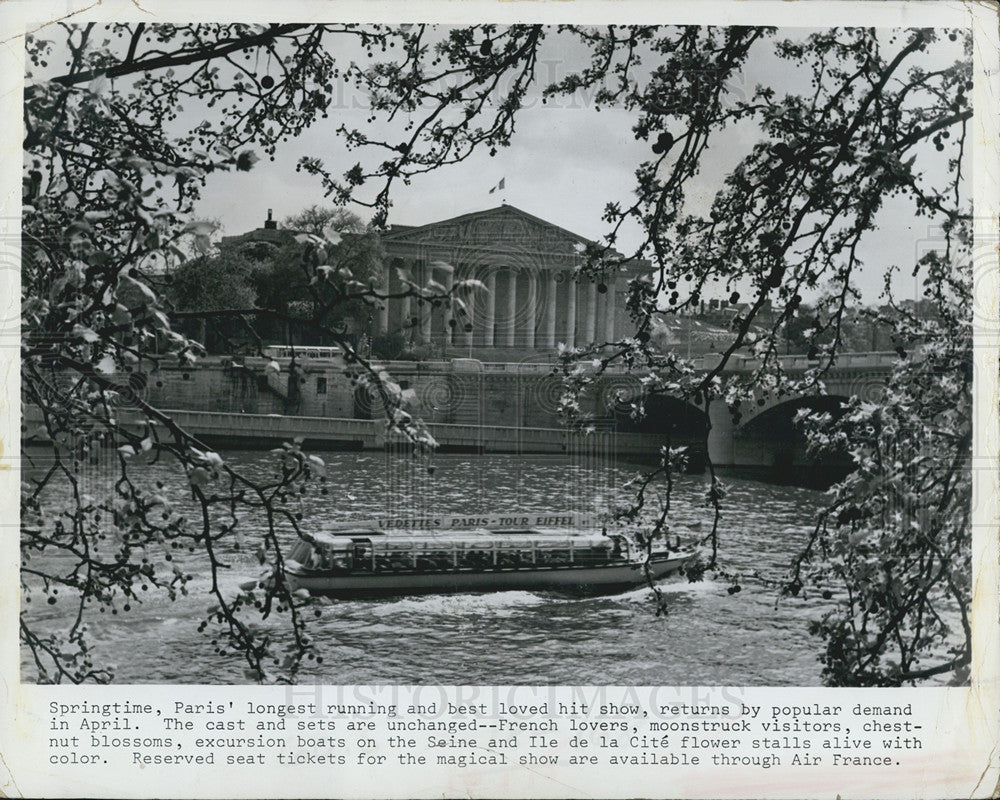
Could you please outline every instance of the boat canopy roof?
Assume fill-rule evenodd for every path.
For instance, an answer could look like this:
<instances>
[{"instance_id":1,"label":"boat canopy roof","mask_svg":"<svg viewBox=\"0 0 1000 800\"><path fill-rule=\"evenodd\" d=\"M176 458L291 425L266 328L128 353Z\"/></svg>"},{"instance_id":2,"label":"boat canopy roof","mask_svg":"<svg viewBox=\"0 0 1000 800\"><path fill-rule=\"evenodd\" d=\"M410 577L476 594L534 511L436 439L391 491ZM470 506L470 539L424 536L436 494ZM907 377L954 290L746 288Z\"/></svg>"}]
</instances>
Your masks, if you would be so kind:
<instances>
[{"instance_id":1,"label":"boat canopy roof","mask_svg":"<svg viewBox=\"0 0 1000 800\"><path fill-rule=\"evenodd\" d=\"M600 520L594 515L571 512L498 512L424 516L380 517L345 521L326 525L324 529L332 533L346 534L379 533L409 535L424 533L467 533L484 529L491 533L505 531L521 531L541 528L567 531L600 530Z\"/></svg>"},{"instance_id":2,"label":"boat canopy roof","mask_svg":"<svg viewBox=\"0 0 1000 800\"><path fill-rule=\"evenodd\" d=\"M398 531L389 536L376 536L369 538L369 532L359 531L353 537L342 534L336 535L324 532L311 536L322 549L339 550L348 550L354 546L357 538L364 538L366 546L370 546L377 552L453 549L500 549L519 550L535 548L539 549L612 547L614 543L611 537L600 534L568 535L563 531L542 530L506 535L485 529L447 533L433 534L416 531Z\"/></svg>"}]
</instances>

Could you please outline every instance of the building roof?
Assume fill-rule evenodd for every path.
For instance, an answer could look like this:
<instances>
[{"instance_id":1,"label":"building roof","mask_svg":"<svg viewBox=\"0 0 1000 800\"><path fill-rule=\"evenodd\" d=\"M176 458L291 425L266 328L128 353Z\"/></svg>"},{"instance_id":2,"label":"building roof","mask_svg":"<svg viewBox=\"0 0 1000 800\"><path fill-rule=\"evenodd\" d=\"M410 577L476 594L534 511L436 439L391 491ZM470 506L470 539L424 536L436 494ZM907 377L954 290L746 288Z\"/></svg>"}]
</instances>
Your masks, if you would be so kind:
<instances>
[{"instance_id":1,"label":"building roof","mask_svg":"<svg viewBox=\"0 0 1000 800\"><path fill-rule=\"evenodd\" d=\"M478 219L487 219L491 217L513 216L520 217L535 224L557 231L568 237L585 244L593 243L593 241L548 221L538 217L509 204L504 203L499 206L488 209L466 213L457 216L419 225L392 225L387 233L383 234L383 239L391 240L402 235L421 232L442 225L457 223Z\"/></svg>"},{"instance_id":2,"label":"building roof","mask_svg":"<svg viewBox=\"0 0 1000 800\"><path fill-rule=\"evenodd\" d=\"M522 258L532 254L548 258L550 263L561 264L566 268L581 261L581 247L598 245L595 241L508 204L498 206L420 225L391 224L380 236L388 254L423 257L424 251L434 251L440 257L459 257L460 253L494 253L498 258L513 255ZM265 243L275 245L286 242L299 231L279 228L269 219L266 225L239 235L222 237L222 246L236 246ZM641 270L649 264L644 260L628 261L628 271ZM611 257L623 258L622 253L609 248Z\"/></svg>"},{"instance_id":3,"label":"building roof","mask_svg":"<svg viewBox=\"0 0 1000 800\"><path fill-rule=\"evenodd\" d=\"M514 206L503 204L498 206L420 225L392 225L382 236L382 241L390 253L399 248L447 246L458 248L464 247L481 251L529 251L579 261L581 246L596 245L596 241L540 218ZM622 254L611 248L610 255L621 258Z\"/></svg>"}]
</instances>

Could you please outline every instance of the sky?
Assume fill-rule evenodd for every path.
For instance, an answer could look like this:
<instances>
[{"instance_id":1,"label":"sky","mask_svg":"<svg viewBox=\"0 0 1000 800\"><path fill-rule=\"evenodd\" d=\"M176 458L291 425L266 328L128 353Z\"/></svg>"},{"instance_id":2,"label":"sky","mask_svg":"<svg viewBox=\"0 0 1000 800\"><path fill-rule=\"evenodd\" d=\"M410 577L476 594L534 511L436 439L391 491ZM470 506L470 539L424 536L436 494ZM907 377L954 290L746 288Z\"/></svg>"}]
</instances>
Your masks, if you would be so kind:
<instances>
[{"instance_id":1,"label":"sky","mask_svg":"<svg viewBox=\"0 0 1000 800\"><path fill-rule=\"evenodd\" d=\"M621 111L606 111L596 114L581 109L547 112L523 111L510 147L502 149L493 159L481 150L464 162L413 178L411 186L394 185L389 223L420 224L497 206L503 201L591 238L599 233L602 208L609 198L629 196L632 188L634 167L649 148L632 140L628 115ZM343 117L305 133L298 141L281 146L274 162L260 161L251 174L219 173L212 175L203 195L202 211L219 217L230 233L260 224L270 206L279 220L311 204L324 202L319 179L294 170L299 155L321 154L326 164L348 167L356 160L354 154L343 152L334 131ZM269 188L246 196L246 187L250 183ZM505 190L490 193L503 178ZM370 213L358 205L355 210L364 217Z\"/></svg>"},{"instance_id":2,"label":"sky","mask_svg":"<svg viewBox=\"0 0 1000 800\"><path fill-rule=\"evenodd\" d=\"M512 144L492 158L483 150L462 163L413 178L411 186L395 185L388 222L392 224L420 225L494 207L504 202L593 240L608 229L601 217L607 201L631 201L637 164L650 157L649 144L633 139L631 114L623 109L596 109L586 96L578 95L551 105L537 102L537 95L520 113ZM340 124L364 123L364 98L349 97L342 107L294 141L280 147L273 162L263 159L251 173L219 173L210 177L200 208L202 215L221 221L225 235L237 234L262 225L269 207L278 221L310 205L325 203L319 179L294 169L300 155L317 155L340 173L360 158L358 152L347 152L335 131ZM920 290L908 269L934 236L936 224L914 216L908 202L890 200L879 217L879 228L868 236L861 254L867 266L859 282L865 301L874 301L882 289L884 269L893 263L903 268L894 287L900 298L917 297ZM706 209L725 174L753 142L747 132L729 131L710 150L691 193ZM749 93L758 82L791 92L802 87L806 76L765 55L750 62L738 90ZM580 54L551 42L543 53L542 74L547 78L557 78L581 66ZM618 249L626 253L641 240L634 227L619 238ZM947 64L961 54L956 45L939 56ZM782 35L804 38L809 31L784 29ZM489 193L503 178L505 189ZM369 212L356 208L364 218Z\"/></svg>"},{"instance_id":3,"label":"sky","mask_svg":"<svg viewBox=\"0 0 1000 800\"><path fill-rule=\"evenodd\" d=\"M415 177L410 186L394 183L389 223L417 225L499 206L502 201L592 239L605 230L600 218L607 201L631 196L635 167L649 155L649 143L635 141L631 132L632 116L619 108L595 112L589 99L582 96L542 105L536 91L519 113L511 146L490 157L485 149L475 153L466 161ZM319 179L294 170L301 155L316 155L340 174L364 156L357 151L347 152L335 130L341 125L365 127L365 98L348 94L342 106L297 139L280 147L273 162L262 159L251 173L216 173L203 193L202 213L220 219L228 236L261 224L270 206L279 220L312 204L325 202ZM548 61L540 66L547 83L582 65L582 61L555 47L547 47ZM353 209L366 219L371 211L358 205ZM503 178L506 189L490 193ZM637 231L627 243L638 244ZM248 196L247 185L259 187ZM380 157L373 149L371 159Z\"/></svg>"},{"instance_id":4,"label":"sky","mask_svg":"<svg viewBox=\"0 0 1000 800\"><path fill-rule=\"evenodd\" d=\"M623 109L595 108L588 98L581 95L542 105L536 92L519 114L511 145L492 158L482 149L464 162L415 177L408 187L397 181L393 190L389 224L421 225L507 203L590 239L598 239L608 229L601 216L607 201L631 201L637 165L650 157L649 143L633 139L631 114ZM345 89L343 102L296 139L280 145L273 161L264 158L249 172L210 174L198 211L200 216L221 222L220 235L235 235L263 225L269 207L278 221L313 204L327 205L319 179L294 169L300 156L317 156L337 175L365 156L364 152L348 151L336 130L341 125L363 127L367 113L365 99ZM919 290L908 269L934 236L935 224L914 216L907 202L890 200L878 219L878 229L868 236L861 253L868 266L859 279L865 301L875 301L882 288L883 272L891 263L903 267L894 287L900 298L917 297ZM726 173L752 144L753 131L731 130L721 135L703 160L703 169L690 188L694 210L706 210ZM803 89L807 77L771 56L761 55L751 60L736 90L749 94L756 84L772 85L780 92ZM581 67L583 53L566 46L558 37L550 36L542 53L540 72L545 84ZM624 229L616 248L626 253L641 240L638 229ZM958 44L930 58L946 65L960 55ZM810 32L803 29L783 29L780 35L802 39ZM365 219L371 214L365 207L354 208ZM490 192L503 178L505 189ZM373 150L369 157L381 160L382 154ZM352 57L348 44L343 56Z\"/></svg>"}]
</instances>

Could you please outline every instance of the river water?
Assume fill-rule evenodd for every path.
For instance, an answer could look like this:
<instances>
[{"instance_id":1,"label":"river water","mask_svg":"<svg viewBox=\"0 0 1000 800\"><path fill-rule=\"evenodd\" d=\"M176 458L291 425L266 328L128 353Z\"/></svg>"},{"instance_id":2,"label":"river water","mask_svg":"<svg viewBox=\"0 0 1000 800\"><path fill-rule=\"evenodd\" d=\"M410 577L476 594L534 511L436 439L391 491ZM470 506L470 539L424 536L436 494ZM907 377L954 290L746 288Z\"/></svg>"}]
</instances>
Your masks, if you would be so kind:
<instances>
[{"instance_id":1,"label":"river water","mask_svg":"<svg viewBox=\"0 0 1000 800\"><path fill-rule=\"evenodd\" d=\"M311 628L324 660L301 678L324 683L658 685L818 685L820 641L808 634L808 623L825 609L819 597L776 602L776 590L747 579L738 594L728 594L728 582L709 580L692 584L680 579L663 583L670 613L658 617L648 588L610 597L574 599L541 593L511 592L332 602ZM593 512L626 490L625 483L642 469L639 465L599 458L527 456L436 456L431 468L406 456L343 452L322 454L328 466L330 493L304 497L305 524L321 527L326 522L386 513L474 514L481 510ZM246 683L241 660L215 656L206 636L196 629L211 601L207 573L192 562L191 594L173 603L154 596L115 617L95 614L91 629L96 663L111 664L120 683ZM721 531L726 567L778 578L807 534L825 495L815 490L723 475L728 488ZM683 524L710 526L710 509L704 504L705 476L682 476L673 488L671 519ZM226 460L250 474L263 474L274 458L269 452L224 452ZM256 562L244 551L228 554L227 587L257 576ZM69 609L35 602L30 617L42 627L64 623ZM98 468L86 477L91 492L97 494L109 475ZM183 488L163 467L147 467L149 475ZM35 680L34 665L26 651L22 657L23 680ZM246 521L247 539L252 539L253 521Z\"/></svg>"}]
</instances>

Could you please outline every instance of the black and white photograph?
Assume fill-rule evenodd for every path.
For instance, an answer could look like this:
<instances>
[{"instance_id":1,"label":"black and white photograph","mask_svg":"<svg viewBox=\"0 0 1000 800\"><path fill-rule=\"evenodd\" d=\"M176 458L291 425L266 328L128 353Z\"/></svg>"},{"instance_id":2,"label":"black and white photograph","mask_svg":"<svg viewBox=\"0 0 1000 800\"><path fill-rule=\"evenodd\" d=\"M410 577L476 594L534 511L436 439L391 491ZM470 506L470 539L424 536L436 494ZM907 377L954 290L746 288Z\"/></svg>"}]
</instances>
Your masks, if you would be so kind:
<instances>
[{"instance_id":1,"label":"black and white photograph","mask_svg":"<svg viewBox=\"0 0 1000 800\"><path fill-rule=\"evenodd\" d=\"M18 37L24 63L20 234L6 236L4 266L20 276L20 308L2 321L20 365L19 682L26 685L407 686L691 686L939 689L975 685L975 541L993 460L976 442L981 434L980 363L994 370L996 219L973 203L976 174L996 168L978 152L974 28L966 24L830 24L793 2L781 25L686 22L482 21L348 21L239 21L239 5L211 23L131 12L119 22L67 15Z\"/></svg>"},{"instance_id":2,"label":"black and white photograph","mask_svg":"<svg viewBox=\"0 0 1000 800\"><path fill-rule=\"evenodd\" d=\"M59 24L27 38L22 240L22 644L25 681L242 682L708 683L884 686L969 678L972 326L968 123L972 115L969 31L668 26Z\"/></svg>"}]
</instances>

